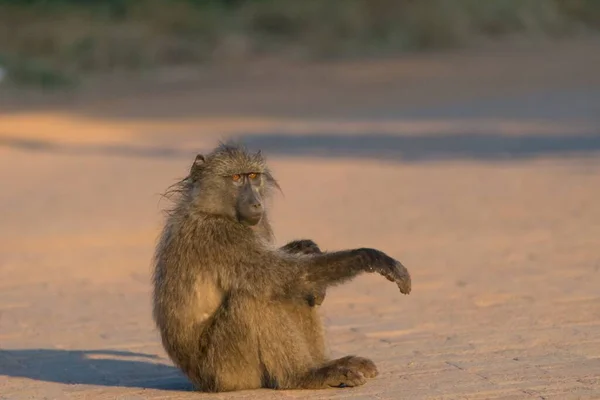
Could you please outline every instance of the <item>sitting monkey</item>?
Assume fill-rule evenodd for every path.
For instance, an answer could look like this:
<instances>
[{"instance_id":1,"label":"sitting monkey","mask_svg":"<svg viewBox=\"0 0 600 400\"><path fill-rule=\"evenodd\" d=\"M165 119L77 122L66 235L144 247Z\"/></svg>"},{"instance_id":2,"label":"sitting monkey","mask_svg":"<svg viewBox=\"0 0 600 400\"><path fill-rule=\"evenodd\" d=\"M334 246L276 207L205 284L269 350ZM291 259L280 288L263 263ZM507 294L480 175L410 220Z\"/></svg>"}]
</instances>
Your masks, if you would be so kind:
<instances>
[{"instance_id":1,"label":"sitting monkey","mask_svg":"<svg viewBox=\"0 0 600 400\"><path fill-rule=\"evenodd\" d=\"M322 303L327 287L346 282L364 272L376 272L396 283L403 294L411 292L411 278L406 268L399 262L378 250L365 248L323 253L311 240L298 240L279 248L273 246L273 234L263 202L274 188L279 188L260 152L252 154L240 146L223 143L210 154L197 156L187 177L171 188L177 199L169 213L155 252L153 284L153 315L165 349L171 359L187 376L199 391L217 392L261 388L286 389L311 389L358 386L378 374L375 364L369 359L353 356L332 360L326 357L321 323L315 305Z\"/></svg>"}]
</instances>

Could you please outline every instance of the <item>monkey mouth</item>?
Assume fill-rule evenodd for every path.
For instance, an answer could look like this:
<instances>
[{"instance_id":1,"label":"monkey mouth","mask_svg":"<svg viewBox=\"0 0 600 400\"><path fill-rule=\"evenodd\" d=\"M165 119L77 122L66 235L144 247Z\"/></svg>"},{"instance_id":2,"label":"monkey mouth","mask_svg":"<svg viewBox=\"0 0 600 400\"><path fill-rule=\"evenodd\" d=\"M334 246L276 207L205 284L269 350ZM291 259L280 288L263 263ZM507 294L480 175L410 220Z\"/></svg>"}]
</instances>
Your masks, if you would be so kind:
<instances>
[{"instance_id":1,"label":"monkey mouth","mask_svg":"<svg viewBox=\"0 0 600 400\"><path fill-rule=\"evenodd\" d=\"M254 226L258 224L261 220L262 218L262 213L258 213L260 214L247 215L239 216L238 221L247 226Z\"/></svg>"}]
</instances>

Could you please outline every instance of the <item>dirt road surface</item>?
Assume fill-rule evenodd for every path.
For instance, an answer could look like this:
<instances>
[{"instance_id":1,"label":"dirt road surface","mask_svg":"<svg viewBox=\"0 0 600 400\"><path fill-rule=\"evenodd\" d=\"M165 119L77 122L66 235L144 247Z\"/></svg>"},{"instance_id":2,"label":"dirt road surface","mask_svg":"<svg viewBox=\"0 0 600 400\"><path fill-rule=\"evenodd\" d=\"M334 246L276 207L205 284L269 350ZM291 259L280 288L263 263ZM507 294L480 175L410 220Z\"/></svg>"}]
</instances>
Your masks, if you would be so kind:
<instances>
[{"instance_id":1,"label":"dirt road surface","mask_svg":"<svg viewBox=\"0 0 600 400\"><path fill-rule=\"evenodd\" d=\"M24 105L23 99L3 97L0 126L0 399L253 399L257 398L446 399L600 399L600 45L580 42L548 46L535 50L512 48L491 51L411 56L389 60L355 61L276 68L269 63L241 73L235 69L163 77L128 94L124 82L112 81L80 95L59 96ZM404 297L384 278L365 275L329 292L322 309L332 356L352 353L373 358L382 373L360 388L319 391L253 391L214 395L193 393L189 383L172 365L162 349L151 319L150 262L165 205L158 194L185 173L196 151L207 151L224 137L237 137L265 151L285 194L275 197L272 212L278 243L307 236L329 250L360 246L376 247L403 261L413 274L413 294Z\"/></svg>"}]
</instances>

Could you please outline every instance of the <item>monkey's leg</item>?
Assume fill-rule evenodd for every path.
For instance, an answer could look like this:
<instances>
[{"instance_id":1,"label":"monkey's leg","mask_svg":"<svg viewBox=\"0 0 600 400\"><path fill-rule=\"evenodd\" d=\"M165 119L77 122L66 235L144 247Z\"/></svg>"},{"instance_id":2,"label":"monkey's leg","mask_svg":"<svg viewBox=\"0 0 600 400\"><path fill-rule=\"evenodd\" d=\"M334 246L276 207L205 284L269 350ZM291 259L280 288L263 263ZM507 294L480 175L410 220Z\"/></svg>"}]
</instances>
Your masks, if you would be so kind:
<instances>
[{"instance_id":1,"label":"monkey's leg","mask_svg":"<svg viewBox=\"0 0 600 400\"><path fill-rule=\"evenodd\" d=\"M339 360L329 361L326 355L324 336L320 317L316 309L307 308L301 305L291 303L285 306L290 314L294 316L294 321L302 334L315 365L329 365L332 363L336 363L341 366L355 369L362 373L366 378L374 378L379 374L376 365L369 359L352 355L341 358Z\"/></svg>"},{"instance_id":2,"label":"monkey's leg","mask_svg":"<svg viewBox=\"0 0 600 400\"><path fill-rule=\"evenodd\" d=\"M321 365L327 361L323 329L320 317L317 309L308 307L306 305L292 301L290 304L286 305L289 315L293 315L296 324L305 341L314 365Z\"/></svg>"},{"instance_id":3,"label":"monkey's leg","mask_svg":"<svg viewBox=\"0 0 600 400\"><path fill-rule=\"evenodd\" d=\"M270 303L271 306L262 310L260 330L260 357L265 369L265 387L280 389L323 389L333 387L350 387L365 384L367 377L375 377L376 369L373 363L366 359L351 356L332 361L326 361L321 325L314 310L309 309L282 303Z\"/></svg>"},{"instance_id":4,"label":"monkey's leg","mask_svg":"<svg viewBox=\"0 0 600 400\"><path fill-rule=\"evenodd\" d=\"M313 353L320 358L325 351L318 341L312 340L312 335L321 335L320 326L314 324L311 311L316 311L304 305L297 304L289 301L272 301L266 302L256 310L260 317L256 327L259 344L260 359L264 367L264 387L276 389L283 389L298 388L297 381L299 376L304 376L306 372L319 365L323 362L314 358ZM315 349L310 348L312 344L316 344Z\"/></svg>"},{"instance_id":5,"label":"monkey's leg","mask_svg":"<svg viewBox=\"0 0 600 400\"><path fill-rule=\"evenodd\" d=\"M214 315L210 326L202 335L200 341L201 352L195 362L196 372L190 377L192 381L201 391L222 392L251 389L257 389L262 387L263 372L258 351L258 343L256 334L248 323L248 311L246 301L232 299Z\"/></svg>"}]
</instances>

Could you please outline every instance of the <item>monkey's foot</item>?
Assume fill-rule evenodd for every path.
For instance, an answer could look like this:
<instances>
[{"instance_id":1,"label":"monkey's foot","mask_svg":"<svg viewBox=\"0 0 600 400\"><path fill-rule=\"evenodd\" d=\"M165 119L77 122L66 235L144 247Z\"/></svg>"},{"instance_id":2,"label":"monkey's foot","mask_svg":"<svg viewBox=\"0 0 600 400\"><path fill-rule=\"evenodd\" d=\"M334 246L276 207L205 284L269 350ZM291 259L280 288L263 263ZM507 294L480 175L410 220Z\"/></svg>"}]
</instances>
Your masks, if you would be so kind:
<instances>
[{"instance_id":1,"label":"monkey's foot","mask_svg":"<svg viewBox=\"0 0 600 400\"><path fill-rule=\"evenodd\" d=\"M309 373L289 388L322 389L335 387L339 388L360 386L366 383L367 379L362 370L369 371L371 375L374 374L368 363L362 360L370 361L359 357L348 356L343 358L330 361L319 367L310 371Z\"/></svg>"},{"instance_id":2,"label":"monkey's foot","mask_svg":"<svg viewBox=\"0 0 600 400\"><path fill-rule=\"evenodd\" d=\"M362 385L366 383L366 378L358 369L341 365L334 365L326 370L325 385L331 387L353 387Z\"/></svg>"},{"instance_id":3,"label":"monkey's foot","mask_svg":"<svg viewBox=\"0 0 600 400\"><path fill-rule=\"evenodd\" d=\"M367 378L372 378L376 377L379 373L377 368L373 361L369 359L361 357L355 356L347 356L339 359L339 365L346 366L352 369L358 370L361 373Z\"/></svg>"}]
</instances>

